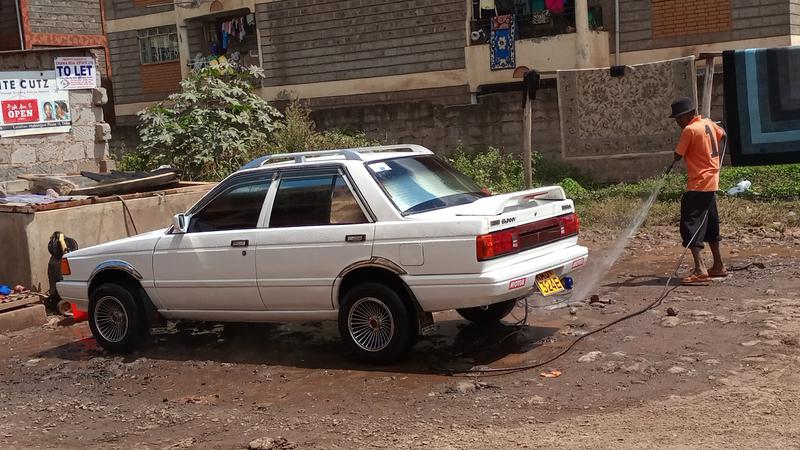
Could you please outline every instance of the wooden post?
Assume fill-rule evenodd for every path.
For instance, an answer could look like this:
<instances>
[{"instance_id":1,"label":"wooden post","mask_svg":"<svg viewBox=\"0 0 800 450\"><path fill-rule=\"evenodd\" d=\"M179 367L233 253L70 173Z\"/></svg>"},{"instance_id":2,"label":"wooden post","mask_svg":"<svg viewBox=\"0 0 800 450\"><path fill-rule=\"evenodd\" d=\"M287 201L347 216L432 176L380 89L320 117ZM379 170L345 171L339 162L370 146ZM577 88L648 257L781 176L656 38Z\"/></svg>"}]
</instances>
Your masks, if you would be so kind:
<instances>
[{"instance_id":1,"label":"wooden post","mask_svg":"<svg viewBox=\"0 0 800 450\"><path fill-rule=\"evenodd\" d=\"M705 70L703 84L702 100L700 114L705 118L710 118L712 97L713 83L715 60L715 55L705 55L704 59L705 63Z\"/></svg>"},{"instance_id":2,"label":"wooden post","mask_svg":"<svg viewBox=\"0 0 800 450\"><path fill-rule=\"evenodd\" d=\"M524 178L525 188L529 190L532 186L532 105L533 101L531 100L530 96L526 96L525 101L523 124L523 152Z\"/></svg>"}]
</instances>

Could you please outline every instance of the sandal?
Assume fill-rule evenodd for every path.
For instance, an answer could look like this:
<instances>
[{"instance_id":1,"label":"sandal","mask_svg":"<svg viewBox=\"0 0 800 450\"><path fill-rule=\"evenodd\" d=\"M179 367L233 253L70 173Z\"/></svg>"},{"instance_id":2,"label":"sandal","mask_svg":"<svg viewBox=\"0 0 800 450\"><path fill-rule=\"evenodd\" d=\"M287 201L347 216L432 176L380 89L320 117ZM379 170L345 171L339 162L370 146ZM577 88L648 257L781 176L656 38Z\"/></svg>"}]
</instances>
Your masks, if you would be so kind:
<instances>
[{"instance_id":1,"label":"sandal","mask_svg":"<svg viewBox=\"0 0 800 450\"><path fill-rule=\"evenodd\" d=\"M711 278L724 278L728 276L729 275L727 271L723 268L722 270L717 271L713 270L709 270L707 275Z\"/></svg>"},{"instance_id":2,"label":"sandal","mask_svg":"<svg viewBox=\"0 0 800 450\"><path fill-rule=\"evenodd\" d=\"M695 274L693 273L688 276L682 279L682 285L707 285L710 281L710 277L705 274Z\"/></svg>"}]
</instances>

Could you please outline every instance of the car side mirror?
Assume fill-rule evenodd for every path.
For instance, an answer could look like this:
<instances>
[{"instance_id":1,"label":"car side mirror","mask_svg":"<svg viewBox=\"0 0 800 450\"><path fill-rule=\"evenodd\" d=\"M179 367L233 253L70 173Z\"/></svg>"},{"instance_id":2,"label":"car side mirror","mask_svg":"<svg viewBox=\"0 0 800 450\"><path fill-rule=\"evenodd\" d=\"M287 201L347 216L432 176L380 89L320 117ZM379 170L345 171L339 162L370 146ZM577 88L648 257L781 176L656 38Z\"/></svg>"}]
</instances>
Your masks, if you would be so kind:
<instances>
[{"instance_id":1,"label":"car side mirror","mask_svg":"<svg viewBox=\"0 0 800 450\"><path fill-rule=\"evenodd\" d=\"M188 226L188 219L184 213L178 213L173 218L173 233L179 234L183 234L187 232Z\"/></svg>"}]
</instances>

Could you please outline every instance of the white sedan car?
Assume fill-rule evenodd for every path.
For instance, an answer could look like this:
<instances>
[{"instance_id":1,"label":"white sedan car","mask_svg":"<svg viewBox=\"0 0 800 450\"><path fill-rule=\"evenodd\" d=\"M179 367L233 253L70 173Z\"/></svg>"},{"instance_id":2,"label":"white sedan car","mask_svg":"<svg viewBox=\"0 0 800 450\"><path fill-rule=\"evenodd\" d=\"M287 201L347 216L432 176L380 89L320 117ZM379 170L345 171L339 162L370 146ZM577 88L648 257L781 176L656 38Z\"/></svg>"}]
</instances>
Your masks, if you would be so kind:
<instances>
[{"instance_id":1,"label":"white sedan car","mask_svg":"<svg viewBox=\"0 0 800 450\"><path fill-rule=\"evenodd\" d=\"M266 156L253 161L218 184L185 214L176 214L172 227L75 251L62 260L63 280L56 285L60 295L88 312L91 330L98 343L110 351L128 352L140 345L157 316L169 319L240 322L338 321L341 337L358 356L377 362L389 362L404 356L421 332L433 325L433 312L454 309L469 321L486 324L499 321L511 312L517 300L537 290L545 296L564 289L564 276L587 262L588 249L578 244L579 220L562 188L555 186L493 196L428 150L415 144Z\"/></svg>"}]
</instances>

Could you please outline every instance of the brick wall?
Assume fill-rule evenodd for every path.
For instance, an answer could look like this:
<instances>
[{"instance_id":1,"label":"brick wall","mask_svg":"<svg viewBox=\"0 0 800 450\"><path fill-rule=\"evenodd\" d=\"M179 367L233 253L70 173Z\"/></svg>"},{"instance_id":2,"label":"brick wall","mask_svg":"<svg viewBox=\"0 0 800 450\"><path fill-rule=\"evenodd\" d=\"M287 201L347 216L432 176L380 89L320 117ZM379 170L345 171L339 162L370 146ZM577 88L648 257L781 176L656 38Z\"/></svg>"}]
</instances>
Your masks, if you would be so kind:
<instances>
[{"instance_id":1,"label":"brick wall","mask_svg":"<svg viewBox=\"0 0 800 450\"><path fill-rule=\"evenodd\" d=\"M731 28L731 17L730 0L652 0L652 25L653 39L676 36L725 31Z\"/></svg>"},{"instance_id":2,"label":"brick wall","mask_svg":"<svg viewBox=\"0 0 800 450\"><path fill-rule=\"evenodd\" d=\"M169 0L97 0L105 2L105 15L107 20L119 19L158 13L166 11L174 10L173 1Z\"/></svg>"},{"instance_id":3,"label":"brick wall","mask_svg":"<svg viewBox=\"0 0 800 450\"><path fill-rule=\"evenodd\" d=\"M0 51L21 49L21 45L19 37L19 32L16 7L15 6L15 0L0 0Z\"/></svg>"},{"instance_id":4,"label":"brick wall","mask_svg":"<svg viewBox=\"0 0 800 450\"><path fill-rule=\"evenodd\" d=\"M181 78L181 67L178 61L171 62L148 64L140 66L141 85L141 91L146 94L161 93L171 93L176 91Z\"/></svg>"},{"instance_id":5,"label":"brick wall","mask_svg":"<svg viewBox=\"0 0 800 450\"><path fill-rule=\"evenodd\" d=\"M790 1L796 4L797 0L620 0L620 47L623 52L691 45L716 42L723 42L789 35L790 31ZM725 8L729 8L729 23L724 16ZM607 21L608 26L613 29L613 17ZM705 4L705 13L696 12L696 8L702 8Z\"/></svg>"},{"instance_id":6,"label":"brick wall","mask_svg":"<svg viewBox=\"0 0 800 450\"><path fill-rule=\"evenodd\" d=\"M274 86L413 73L461 68L465 65L464 54L466 6L463 0L414 0L389 2L384 0L336 0L322 3L312 0L279 0L256 5L256 18L261 38L263 63L266 74L265 86Z\"/></svg>"},{"instance_id":7,"label":"brick wall","mask_svg":"<svg viewBox=\"0 0 800 450\"><path fill-rule=\"evenodd\" d=\"M108 158L108 141L111 130L103 120L102 102L105 90L98 89L73 90L69 92L69 103L72 125L71 132L0 138L0 181L12 179L23 173L76 173L82 170L99 171L100 162ZM54 58L60 56L89 56L92 52L85 50L54 49L47 51L33 51L6 53L0 55L0 67L7 71L36 70L53 70Z\"/></svg>"},{"instance_id":8,"label":"brick wall","mask_svg":"<svg viewBox=\"0 0 800 450\"><path fill-rule=\"evenodd\" d=\"M30 18L31 28L34 33L59 34L89 34L102 35L102 29L100 7L100 0L28 0L28 7Z\"/></svg>"},{"instance_id":9,"label":"brick wall","mask_svg":"<svg viewBox=\"0 0 800 450\"><path fill-rule=\"evenodd\" d=\"M794 35L800 36L800 0L790 0L791 26L791 33Z\"/></svg>"}]
</instances>

